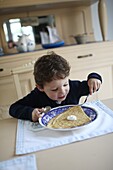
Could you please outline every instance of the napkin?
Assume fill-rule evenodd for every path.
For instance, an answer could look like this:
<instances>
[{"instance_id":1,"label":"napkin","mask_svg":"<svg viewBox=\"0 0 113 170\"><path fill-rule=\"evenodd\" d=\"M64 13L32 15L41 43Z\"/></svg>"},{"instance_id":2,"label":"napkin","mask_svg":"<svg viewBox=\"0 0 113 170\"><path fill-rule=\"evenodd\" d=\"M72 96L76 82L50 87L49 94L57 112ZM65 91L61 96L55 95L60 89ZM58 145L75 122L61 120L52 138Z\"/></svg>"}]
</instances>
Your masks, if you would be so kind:
<instances>
[{"instance_id":1,"label":"napkin","mask_svg":"<svg viewBox=\"0 0 113 170\"><path fill-rule=\"evenodd\" d=\"M96 119L91 123L86 126L81 128L77 130L65 131L56 131L43 128L41 130L40 126L38 130L34 130L31 128L29 128L31 123L31 122L28 121L18 120L17 134L16 143L16 154L24 154L33 152L43 150L50 148L52 148L67 144L74 142L81 141L87 139L88 139L113 132L113 111L111 110L100 101L96 101L92 102L88 102L83 106L87 106L92 108L96 110L98 115Z\"/></svg>"},{"instance_id":2,"label":"napkin","mask_svg":"<svg viewBox=\"0 0 113 170\"><path fill-rule=\"evenodd\" d=\"M37 170L36 162L35 155L29 155L27 156L23 156L19 157L9 160L0 162L0 170L20 170L21 169L22 170L26 170L24 169L29 170Z\"/></svg>"}]
</instances>

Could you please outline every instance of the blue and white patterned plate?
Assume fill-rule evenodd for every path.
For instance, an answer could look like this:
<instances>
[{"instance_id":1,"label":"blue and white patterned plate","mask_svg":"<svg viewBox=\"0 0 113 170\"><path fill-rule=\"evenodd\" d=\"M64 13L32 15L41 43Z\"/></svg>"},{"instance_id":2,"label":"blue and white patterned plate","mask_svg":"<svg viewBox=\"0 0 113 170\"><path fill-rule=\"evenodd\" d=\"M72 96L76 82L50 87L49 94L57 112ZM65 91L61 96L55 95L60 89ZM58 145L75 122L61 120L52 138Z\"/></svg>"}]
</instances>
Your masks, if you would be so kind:
<instances>
[{"instance_id":1,"label":"blue and white patterned plate","mask_svg":"<svg viewBox=\"0 0 113 170\"><path fill-rule=\"evenodd\" d=\"M51 109L50 111L45 114L43 114L43 115L40 119L39 117L39 122L41 125L42 126L49 129L53 130L62 131L73 130L78 129L87 125L95 121L97 117L97 113L96 110L92 109L94 108L83 106L81 106L84 111L88 117L89 116L91 119L92 120L88 123L84 125L71 128L67 128L69 129L65 128L66 129L61 128L58 129L52 128L47 127L48 122L54 117L70 108L71 107L76 106L74 105L64 105L66 106L62 106Z\"/></svg>"}]
</instances>

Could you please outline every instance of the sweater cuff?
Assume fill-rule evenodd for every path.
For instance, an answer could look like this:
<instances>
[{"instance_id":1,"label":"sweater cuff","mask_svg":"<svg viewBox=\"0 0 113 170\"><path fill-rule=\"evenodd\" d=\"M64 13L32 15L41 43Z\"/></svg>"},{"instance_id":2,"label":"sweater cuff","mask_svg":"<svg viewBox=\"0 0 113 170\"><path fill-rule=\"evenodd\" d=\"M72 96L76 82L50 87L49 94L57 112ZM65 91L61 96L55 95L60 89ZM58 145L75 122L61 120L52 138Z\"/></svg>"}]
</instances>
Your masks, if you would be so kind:
<instances>
[{"instance_id":1,"label":"sweater cuff","mask_svg":"<svg viewBox=\"0 0 113 170\"><path fill-rule=\"evenodd\" d=\"M89 80L91 78L95 78L101 81L102 84L102 77L97 73L90 73L88 76L87 80Z\"/></svg>"}]
</instances>

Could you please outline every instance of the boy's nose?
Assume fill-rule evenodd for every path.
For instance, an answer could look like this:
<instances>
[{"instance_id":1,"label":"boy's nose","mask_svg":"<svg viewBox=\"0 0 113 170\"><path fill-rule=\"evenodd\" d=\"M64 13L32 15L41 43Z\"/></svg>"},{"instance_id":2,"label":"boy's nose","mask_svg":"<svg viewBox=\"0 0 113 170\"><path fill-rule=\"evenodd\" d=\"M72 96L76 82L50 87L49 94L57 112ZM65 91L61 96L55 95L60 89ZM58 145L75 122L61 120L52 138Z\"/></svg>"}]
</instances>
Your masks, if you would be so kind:
<instances>
[{"instance_id":1,"label":"boy's nose","mask_svg":"<svg viewBox=\"0 0 113 170\"><path fill-rule=\"evenodd\" d=\"M60 94L64 94L65 93L65 89L64 88L60 88L59 92Z\"/></svg>"}]
</instances>

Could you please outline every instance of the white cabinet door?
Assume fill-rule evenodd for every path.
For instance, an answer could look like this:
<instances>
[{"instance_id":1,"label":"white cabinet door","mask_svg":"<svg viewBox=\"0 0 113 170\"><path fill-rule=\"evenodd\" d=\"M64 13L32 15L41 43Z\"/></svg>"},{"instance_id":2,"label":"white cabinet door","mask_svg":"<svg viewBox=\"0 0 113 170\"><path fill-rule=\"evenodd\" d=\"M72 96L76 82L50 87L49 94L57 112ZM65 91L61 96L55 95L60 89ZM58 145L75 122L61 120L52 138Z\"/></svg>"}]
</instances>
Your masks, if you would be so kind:
<instances>
[{"instance_id":1,"label":"white cabinet door","mask_svg":"<svg viewBox=\"0 0 113 170\"><path fill-rule=\"evenodd\" d=\"M113 86L112 88L113 81L112 70L112 66L103 66L105 67L97 68L93 69L93 67L91 70L87 69L88 70L83 70L75 72L72 72L72 74L70 76L71 79L83 80L87 79L87 75L92 72L94 72L98 73L102 76L103 82L99 91L94 95L93 96L93 100L96 99L102 100L105 99L112 98L113 96ZM92 101L92 98L91 99Z\"/></svg>"},{"instance_id":2,"label":"white cabinet door","mask_svg":"<svg viewBox=\"0 0 113 170\"><path fill-rule=\"evenodd\" d=\"M0 77L0 106L3 105L9 105L17 100L22 97L26 95L32 90L35 88L35 83L33 73L32 71L28 71L30 72L15 74L16 76L17 74L17 78L15 78L15 80L13 75L3 76ZM20 92L22 93L19 93Z\"/></svg>"}]
</instances>

